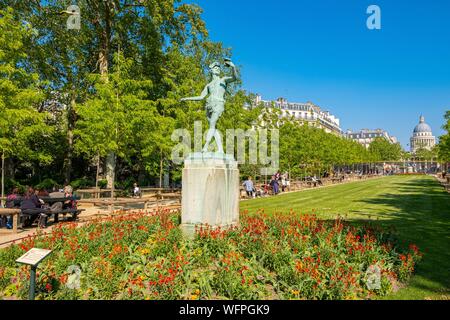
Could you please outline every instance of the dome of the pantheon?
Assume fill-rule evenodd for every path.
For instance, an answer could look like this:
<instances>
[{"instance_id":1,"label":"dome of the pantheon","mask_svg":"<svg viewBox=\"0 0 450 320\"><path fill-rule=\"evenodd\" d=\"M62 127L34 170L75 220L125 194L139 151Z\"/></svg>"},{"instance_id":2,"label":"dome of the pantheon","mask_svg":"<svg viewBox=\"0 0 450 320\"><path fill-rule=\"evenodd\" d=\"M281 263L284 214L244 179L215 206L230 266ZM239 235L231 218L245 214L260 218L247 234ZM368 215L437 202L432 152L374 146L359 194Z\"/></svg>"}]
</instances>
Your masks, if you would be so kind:
<instances>
[{"instance_id":1,"label":"dome of the pantheon","mask_svg":"<svg viewBox=\"0 0 450 320\"><path fill-rule=\"evenodd\" d=\"M432 136L432 130L430 126L426 123L425 124L425 120L424 116L421 116L420 119L420 123L415 127L414 132L415 133L430 133Z\"/></svg>"}]
</instances>

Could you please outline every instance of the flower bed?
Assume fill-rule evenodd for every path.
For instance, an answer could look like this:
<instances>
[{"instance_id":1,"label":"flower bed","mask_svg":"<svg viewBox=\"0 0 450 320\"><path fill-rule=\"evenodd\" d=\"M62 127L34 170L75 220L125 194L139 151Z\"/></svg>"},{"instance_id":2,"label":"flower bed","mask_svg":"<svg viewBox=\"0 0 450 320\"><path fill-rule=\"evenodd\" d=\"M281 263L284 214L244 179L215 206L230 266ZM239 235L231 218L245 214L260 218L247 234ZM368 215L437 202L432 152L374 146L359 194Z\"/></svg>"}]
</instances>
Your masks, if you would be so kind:
<instances>
[{"instance_id":1,"label":"flower bed","mask_svg":"<svg viewBox=\"0 0 450 320\"><path fill-rule=\"evenodd\" d=\"M252 215L245 212L241 214L241 227L228 230L223 230L206 227L198 228L194 240L184 240L178 227L180 215L166 212L155 214L138 213L90 223L80 227L75 224L57 225L51 234L33 237L0 251L0 297L14 296L20 298L27 298L29 278L29 268L15 263L15 259L32 247L53 249L53 253L39 266L37 274L37 299L358 299L372 298L389 293L400 283L408 280L421 254L413 244L402 253L395 245L391 234L369 227L355 227L341 220L321 221L314 215L298 215L292 212L288 215L266 216L262 211ZM68 268L75 264L81 269L80 288L71 289L67 284L73 275ZM380 273L379 287L369 289L367 269L376 265Z\"/></svg>"}]
</instances>

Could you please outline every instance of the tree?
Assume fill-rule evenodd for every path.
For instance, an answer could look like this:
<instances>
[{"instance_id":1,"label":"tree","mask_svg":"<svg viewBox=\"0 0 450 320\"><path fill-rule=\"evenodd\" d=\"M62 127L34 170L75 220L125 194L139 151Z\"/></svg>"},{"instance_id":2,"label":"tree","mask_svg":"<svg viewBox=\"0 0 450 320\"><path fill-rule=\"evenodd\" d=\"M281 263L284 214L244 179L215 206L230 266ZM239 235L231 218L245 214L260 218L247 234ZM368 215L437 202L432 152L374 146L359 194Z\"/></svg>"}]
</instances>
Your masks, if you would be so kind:
<instances>
[{"instance_id":1,"label":"tree","mask_svg":"<svg viewBox=\"0 0 450 320\"><path fill-rule=\"evenodd\" d=\"M108 74L107 82L103 76L95 74L91 75L94 85L95 92L84 104L77 106L76 110L79 117L75 131L76 138L75 142L76 150L91 157L96 156L98 159L112 153L116 156L128 161L134 154L136 149L131 148L133 141L136 119L143 119L143 123L149 122L155 126L154 117L155 110L153 102L144 99L152 85L151 81L143 79L134 79L132 75L133 60L124 58L119 52L115 57L116 62L112 72ZM143 126L139 129L154 130L154 127ZM112 183L114 189L115 172L113 170ZM147 109L151 114L142 114ZM98 164L97 166L97 181L98 177Z\"/></svg>"},{"instance_id":2,"label":"tree","mask_svg":"<svg viewBox=\"0 0 450 320\"><path fill-rule=\"evenodd\" d=\"M44 153L37 142L50 136L51 131L45 122L47 113L39 113L37 109L39 104L43 99L43 94L39 87L40 83L37 74L28 72L25 68L25 61L27 57L24 51L24 41L32 36L31 28L24 26L13 19L13 9L9 9L0 12L0 115L0 151L2 155L2 196L4 196L4 171L5 159L13 156L23 160L34 160L44 163L49 163L52 159L51 154Z\"/></svg>"},{"instance_id":3,"label":"tree","mask_svg":"<svg viewBox=\"0 0 450 320\"><path fill-rule=\"evenodd\" d=\"M443 126L443 128L446 132L446 134L442 135L439 139L439 143L437 147L437 151L439 160L443 162L448 163L450 162L450 111L447 111L444 117L444 118L446 122Z\"/></svg>"},{"instance_id":4,"label":"tree","mask_svg":"<svg viewBox=\"0 0 450 320\"><path fill-rule=\"evenodd\" d=\"M178 0L147 0L143 1L127 0L81 0L77 2L82 12L81 30L66 30L65 25L68 16L59 14L71 3L67 1L47 1L41 0L25 2L21 1L0 0L0 7L11 6L15 8L15 21L30 22L36 29L37 39L26 42L26 50L29 54L27 62L42 78L48 80L48 91L60 91L66 100L66 124L65 129L66 141L64 169L67 183L70 178L72 156L73 134L77 117L76 112L77 104L83 104L92 91L87 76L93 72L101 74L104 80L108 79L107 75L114 67L114 54L120 46L125 57L140 62L133 67L133 74L149 79L154 85L149 91L148 99L155 101L166 98L171 86L167 80L171 78L170 70L167 66L168 56L171 47L178 46L183 55L194 57L203 64L221 50L220 46L208 41L205 25L200 16L202 10L196 5L185 4ZM114 154L110 153L108 159L108 167L114 169Z\"/></svg>"},{"instance_id":5,"label":"tree","mask_svg":"<svg viewBox=\"0 0 450 320\"><path fill-rule=\"evenodd\" d=\"M283 119L280 128L280 159L281 169L288 172L293 176L299 176L316 174L320 174L325 171L331 172L335 166L346 166L365 162L369 160L370 155L364 147L356 142L326 132L322 129L311 126L307 123L302 123L295 119L291 118Z\"/></svg>"},{"instance_id":6,"label":"tree","mask_svg":"<svg viewBox=\"0 0 450 320\"><path fill-rule=\"evenodd\" d=\"M402 149L400 144L398 143L393 144L384 138L378 137L369 145L369 153L371 153L375 161L397 161L401 159L402 155Z\"/></svg>"},{"instance_id":7,"label":"tree","mask_svg":"<svg viewBox=\"0 0 450 320\"><path fill-rule=\"evenodd\" d=\"M437 148L434 148L430 150L426 148L419 148L415 153L415 158L421 161L430 161L437 158Z\"/></svg>"}]
</instances>

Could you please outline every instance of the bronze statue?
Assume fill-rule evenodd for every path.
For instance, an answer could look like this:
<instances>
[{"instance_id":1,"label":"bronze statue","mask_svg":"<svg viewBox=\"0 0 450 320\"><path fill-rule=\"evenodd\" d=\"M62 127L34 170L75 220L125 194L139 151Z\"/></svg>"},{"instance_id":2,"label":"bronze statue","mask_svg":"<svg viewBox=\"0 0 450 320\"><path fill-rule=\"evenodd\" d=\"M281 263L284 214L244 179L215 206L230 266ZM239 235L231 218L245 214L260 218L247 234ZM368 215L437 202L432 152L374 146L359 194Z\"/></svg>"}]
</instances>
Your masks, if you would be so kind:
<instances>
[{"instance_id":1,"label":"bronze statue","mask_svg":"<svg viewBox=\"0 0 450 320\"><path fill-rule=\"evenodd\" d=\"M214 137L217 145L219 153L223 153L222 139L219 133L216 129L216 124L224 110L225 101L224 97L228 84L237 80L237 71L235 66L229 59L225 59L225 65L232 69L232 76L225 76L221 77L221 68L219 63L217 62L212 63L209 67L212 77L211 82L206 85L200 96L184 98L180 101L200 101L207 97L206 102L206 113L209 124L209 128L206 139L206 143L203 149L203 152L207 152L212 138Z\"/></svg>"}]
</instances>

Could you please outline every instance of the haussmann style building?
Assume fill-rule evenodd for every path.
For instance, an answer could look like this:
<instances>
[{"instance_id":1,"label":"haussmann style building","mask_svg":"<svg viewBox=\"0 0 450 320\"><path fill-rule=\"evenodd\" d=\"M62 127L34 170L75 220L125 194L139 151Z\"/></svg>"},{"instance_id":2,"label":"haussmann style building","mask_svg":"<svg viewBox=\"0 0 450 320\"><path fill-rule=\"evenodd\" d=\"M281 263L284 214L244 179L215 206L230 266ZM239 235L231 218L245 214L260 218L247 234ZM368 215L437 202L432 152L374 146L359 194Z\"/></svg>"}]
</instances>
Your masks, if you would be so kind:
<instances>
[{"instance_id":1,"label":"haussmann style building","mask_svg":"<svg viewBox=\"0 0 450 320\"><path fill-rule=\"evenodd\" d=\"M394 136L388 135L390 134L386 131L381 129L370 130L372 129L363 129L358 132L353 132L349 130L347 131L346 136L348 138L357 142L361 144L367 148L369 148L370 144L377 138L384 138L391 143L394 144L398 142L397 138Z\"/></svg>"},{"instance_id":2,"label":"haussmann style building","mask_svg":"<svg viewBox=\"0 0 450 320\"><path fill-rule=\"evenodd\" d=\"M316 127L324 129L326 132L338 135L342 135L342 131L340 127L340 120L328 111L324 111L318 106L310 102L302 103L288 102L285 98L280 98L275 101L262 100L260 95L256 95L256 105L261 103L268 109L272 108L281 109L281 115L285 117L292 117Z\"/></svg>"}]
</instances>

